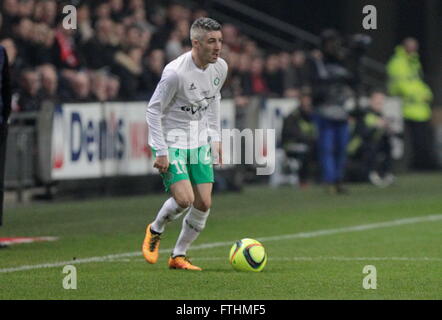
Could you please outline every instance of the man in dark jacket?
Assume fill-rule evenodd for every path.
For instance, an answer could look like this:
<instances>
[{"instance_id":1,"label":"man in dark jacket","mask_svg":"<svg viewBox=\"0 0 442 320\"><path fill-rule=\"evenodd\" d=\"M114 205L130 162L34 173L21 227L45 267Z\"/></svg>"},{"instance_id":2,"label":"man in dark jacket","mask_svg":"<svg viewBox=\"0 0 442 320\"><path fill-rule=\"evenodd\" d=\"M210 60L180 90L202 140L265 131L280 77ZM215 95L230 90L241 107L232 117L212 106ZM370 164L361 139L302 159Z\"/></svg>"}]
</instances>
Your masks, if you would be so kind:
<instances>
[{"instance_id":1,"label":"man in dark jacket","mask_svg":"<svg viewBox=\"0 0 442 320\"><path fill-rule=\"evenodd\" d=\"M3 205L4 183L4 170L5 166L6 146L7 136L8 120L11 110L11 90L9 72L9 66L8 59L6 51L4 47L0 45L0 93L1 91L0 103L0 170L0 226L2 225Z\"/></svg>"},{"instance_id":2,"label":"man in dark jacket","mask_svg":"<svg viewBox=\"0 0 442 320\"><path fill-rule=\"evenodd\" d=\"M349 143L347 150L350 156L355 160L360 160L362 166L361 175L364 180L368 180L373 184L380 187L385 187L394 182L394 177L392 167L393 163L392 154L391 139L394 134L389 119L383 114L383 110L385 102L385 95L383 91L376 89L371 92L369 107L361 111L355 122L351 141Z\"/></svg>"},{"instance_id":3,"label":"man in dark jacket","mask_svg":"<svg viewBox=\"0 0 442 320\"><path fill-rule=\"evenodd\" d=\"M333 193L347 193L347 190L342 186L345 171L347 158L346 149L349 138L348 121L349 116L345 106L348 101L350 101L354 94L353 88L355 81L355 74L351 72L347 64L349 60L345 50L344 51L341 36L334 30L325 30L321 35L322 41L321 46L321 50L315 50L312 54L313 59L312 80L314 103L316 111L316 120L318 131L318 147L319 161L321 166L323 182L327 185L328 192Z\"/></svg>"},{"instance_id":4,"label":"man in dark jacket","mask_svg":"<svg viewBox=\"0 0 442 320\"><path fill-rule=\"evenodd\" d=\"M303 90L300 97L300 104L299 108L295 110L284 119L282 131L282 139L281 143L286 155L290 159L296 159L299 163L298 175L301 187L306 186L310 177L311 166L315 163L316 155L317 131L313 119L313 112L312 99L309 90Z\"/></svg>"}]
</instances>

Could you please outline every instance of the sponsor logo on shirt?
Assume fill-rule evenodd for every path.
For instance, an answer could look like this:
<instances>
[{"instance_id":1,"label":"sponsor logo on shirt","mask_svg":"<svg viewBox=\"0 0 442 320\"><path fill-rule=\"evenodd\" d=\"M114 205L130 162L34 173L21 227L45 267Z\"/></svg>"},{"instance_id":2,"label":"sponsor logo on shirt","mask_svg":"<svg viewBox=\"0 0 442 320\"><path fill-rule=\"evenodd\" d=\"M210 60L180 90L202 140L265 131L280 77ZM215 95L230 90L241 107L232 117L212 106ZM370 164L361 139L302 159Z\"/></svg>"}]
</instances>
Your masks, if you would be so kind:
<instances>
[{"instance_id":1,"label":"sponsor logo on shirt","mask_svg":"<svg viewBox=\"0 0 442 320\"><path fill-rule=\"evenodd\" d=\"M199 112L203 112L207 110L209 106L209 105L215 98L215 96L211 96L213 97L205 97L202 99L196 102L190 106L182 106L180 107L182 111L189 112L193 115Z\"/></svg>"},{"instance_id":2,"label":"sponsor logo on shirt","mask_svg":"<svg viewBox=\"0 0 442 320\"><path fill-rule=\"evenodd\" d=\"M182 111L191 112L192 116L193 115L198 112L202 111L206 111L208 107L208 105L204 106L198 105L194 105L190 106L182 106L181 109Z\"/></svg>"}]
</instances>

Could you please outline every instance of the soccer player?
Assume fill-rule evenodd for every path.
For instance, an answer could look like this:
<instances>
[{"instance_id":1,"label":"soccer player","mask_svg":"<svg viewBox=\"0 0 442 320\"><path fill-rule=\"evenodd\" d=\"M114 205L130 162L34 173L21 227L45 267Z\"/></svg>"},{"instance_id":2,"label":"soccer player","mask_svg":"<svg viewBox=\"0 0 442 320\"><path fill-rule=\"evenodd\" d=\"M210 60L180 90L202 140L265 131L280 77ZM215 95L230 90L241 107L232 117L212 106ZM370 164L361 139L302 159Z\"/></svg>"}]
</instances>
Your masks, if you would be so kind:
<instances>
[{"instance_id":1,"label":"soccer player","mask_svg":"<svg viewBox=\"0 0 442 320\"><path fill-rule=\"evenodd\" d=\"M171 62L164 68L162 76L148 105L146 117L149 129L149 142L155 159L154 167L158 169L162 177L166 191L170 191L171 196L162 206L153 222L147 226L146 233L142 248L145 259L152 264L157 262L160 240L160 236L164 231L167 223L184 215L181 232L168 262L170 269L203 270L192 264L186 256L186 251L204 228L210 211L212 187L214 181L213 164L222 164L222 155L220 127L220 90L226 78L228 68L226 62L219 57L223 42L220 24L211 18L199 18L193 22L190 31L192 49Z\"/></svg>"}]
</instances>

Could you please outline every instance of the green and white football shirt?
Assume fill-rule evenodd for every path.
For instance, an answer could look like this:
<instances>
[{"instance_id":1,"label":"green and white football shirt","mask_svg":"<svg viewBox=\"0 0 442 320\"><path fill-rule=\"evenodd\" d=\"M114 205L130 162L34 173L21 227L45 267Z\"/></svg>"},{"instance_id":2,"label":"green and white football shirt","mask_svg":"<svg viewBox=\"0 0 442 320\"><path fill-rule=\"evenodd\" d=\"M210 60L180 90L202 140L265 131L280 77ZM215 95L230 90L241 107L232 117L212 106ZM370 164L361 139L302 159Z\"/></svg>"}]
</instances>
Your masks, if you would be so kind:
<instances>
[{"instance_id":1,"label":"green and white football shirt","mask_svg":"<svg viewBox=\"0 0 442 320\"><path fill-rule=\"evenodd\" d=\"M149 129L149 145L156 150L156 156L168 154L168 148L187 149L197 148L208 143L208 136L211 136L212 141L221 141L220 118L220 102L221 96L220 91L227 76L228 67L226 61L219 57L216 62L207 66L204 70L196 66L189 51L169 63L163 71L162 77L156 88L147 108L146 118Z\"/></svg>"}]
</instances>

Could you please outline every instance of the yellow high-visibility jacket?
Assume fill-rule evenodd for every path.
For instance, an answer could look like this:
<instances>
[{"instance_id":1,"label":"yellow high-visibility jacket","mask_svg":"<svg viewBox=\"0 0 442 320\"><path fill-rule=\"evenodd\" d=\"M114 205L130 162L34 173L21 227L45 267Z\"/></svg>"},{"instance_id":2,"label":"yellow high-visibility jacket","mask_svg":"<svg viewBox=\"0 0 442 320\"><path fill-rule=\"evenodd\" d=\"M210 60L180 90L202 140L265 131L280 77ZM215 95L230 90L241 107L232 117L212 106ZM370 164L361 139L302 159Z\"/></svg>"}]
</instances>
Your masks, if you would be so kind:
<instances>
[{"instance_id":1,"label":"yellow high-visibility jacket","mask_svg":"<svg viewBox=\"0 0 442 320\"><path fill-rule=\"evenodd\" d=\"M389 79L388 86L389 95L402 97L403 107L403 115L404 119L415 121L427 121L431 119L431 109L430 104L433 98L433 95L430 88L422 79L422 67L417 53L413 54L408 54L402 46L397 46L395 54L390 59L387 65L387 71Z\"/></svg>"}]
</instances>

